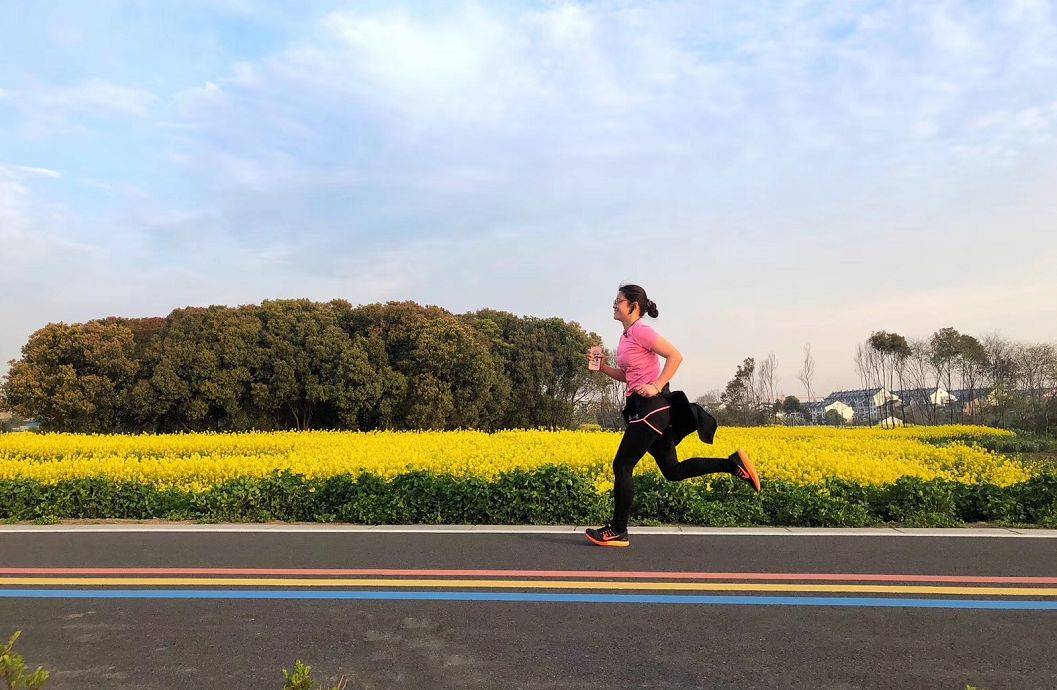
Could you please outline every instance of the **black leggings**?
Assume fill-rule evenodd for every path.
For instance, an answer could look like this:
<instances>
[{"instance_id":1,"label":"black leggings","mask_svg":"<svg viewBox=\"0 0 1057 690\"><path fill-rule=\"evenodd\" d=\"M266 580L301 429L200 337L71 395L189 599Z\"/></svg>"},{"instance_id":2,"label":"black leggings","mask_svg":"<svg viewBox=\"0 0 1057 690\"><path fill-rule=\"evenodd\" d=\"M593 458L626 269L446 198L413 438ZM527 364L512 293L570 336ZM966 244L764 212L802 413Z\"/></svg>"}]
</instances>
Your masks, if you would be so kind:
<instances>
[{"instance_id":1,"label":"black leggings","mask_svg":"<svg viewBox=\"0 0 1057 690\"><path fill-rule=\"evenodd\" d=\"M647 451L653 456L664 477L672 482L713 473L736 473L736 463L729 458L690 458L680 462L677 457L676 446L667 427L664 410L655 415L646 415L646 422L641 423L629 423L620 443L613 464L615 505L612 526L619 531L626 531L634 494L633 469ZM654 422L658 417L666 423L661 434L647 422Z\"/></svg>"}]
</instances>

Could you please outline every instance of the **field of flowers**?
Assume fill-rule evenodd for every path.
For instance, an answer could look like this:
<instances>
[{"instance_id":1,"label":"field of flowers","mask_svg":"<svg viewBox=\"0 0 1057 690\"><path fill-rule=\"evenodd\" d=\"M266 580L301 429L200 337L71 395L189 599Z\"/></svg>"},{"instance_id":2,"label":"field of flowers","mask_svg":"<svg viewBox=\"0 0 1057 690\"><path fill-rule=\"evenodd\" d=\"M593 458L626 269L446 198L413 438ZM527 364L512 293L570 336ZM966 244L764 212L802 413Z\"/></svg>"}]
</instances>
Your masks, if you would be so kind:
<instances>
[{"instance_id":1,"label":"field of flowers","mask_svg":"<svg viewBox=\"0 0 1057 690\"><path fill-rule=\"evenodd\" d=\"M0 520L110 518L230 521L336 521L375 524L434 523L479 524L579 524L604 522L612 513L612 459L621 437L614 432L519 430L490 434L479 432L305 432L136 436L124 435L0 434ZM1057 475L986 447L1015 447L1019 438L1007 431L977 427L946 426L889 430L814 428L722 428L713 447L689 436L678 448L680 457L724 457L740 446L750 451L764 482L760 494L723 474L684 482L665 482L650 457L640 462L632 519L637 524L856 526L883 524L942 526L974 522L1057 526Z\"/></svg>"},{"instance_id":2,"label":"field of flowers","mask_svg":"<svg viewBox=\"0 0 1057 690\"><path fill-rule=\"evenodd\" d=\"M388 479L413 470L492 480L503 471L561 465L585 476L602 492L612 485L611 460L621 437L617 433L593 431L531 431L475 432L300 432L139 436L50 434L10 434L0 436L0 480L30 480L51 484L70 479L102 478L198 492L239 477L264 477L280 469L312 479L369 472ZM949 480L966 483L989 482L1002 487L1029 479L1030 471L1014 459L983 449L978 442L1012 433L983 427L947 426L888 430L787 427L723 428L711 447L690 436L678 447L680 457L723 457L739 447L749 450L763 479L810 485L834 478L870 485L888 484L902 477ZM648 457L638 465L637 473L658 471Z\"/></svg>"}]
</instances>

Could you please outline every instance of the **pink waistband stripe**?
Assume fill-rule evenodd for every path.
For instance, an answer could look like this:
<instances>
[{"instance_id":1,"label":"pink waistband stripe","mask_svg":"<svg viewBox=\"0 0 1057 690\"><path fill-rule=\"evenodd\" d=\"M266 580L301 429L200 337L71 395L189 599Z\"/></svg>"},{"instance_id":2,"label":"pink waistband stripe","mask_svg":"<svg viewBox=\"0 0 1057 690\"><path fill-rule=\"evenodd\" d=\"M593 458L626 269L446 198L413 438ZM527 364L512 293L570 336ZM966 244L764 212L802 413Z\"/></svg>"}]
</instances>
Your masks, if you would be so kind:
<instances>
[{"instance_id":1,"label":"pink waistband stripe","mask_svg":"<svg viewBox=\"0 0 1057 690\"><path fill-rule=\"evenodd\" d=\"M639 421L644 420L650 416L658 412L670 409L671 405L659 408L652 411L641 417Z\"/></svg>"}]
</instances>

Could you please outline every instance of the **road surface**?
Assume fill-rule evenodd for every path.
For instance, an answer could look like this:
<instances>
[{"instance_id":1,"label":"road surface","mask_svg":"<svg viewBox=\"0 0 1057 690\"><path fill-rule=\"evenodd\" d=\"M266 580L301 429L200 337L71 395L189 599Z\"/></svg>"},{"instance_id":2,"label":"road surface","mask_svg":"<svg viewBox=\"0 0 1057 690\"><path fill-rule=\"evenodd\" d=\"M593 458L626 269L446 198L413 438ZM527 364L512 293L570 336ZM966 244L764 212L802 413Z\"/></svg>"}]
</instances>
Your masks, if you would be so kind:
<instances>
[{"instance_id":1,"label":"road surface","mask_svg":"<svg viewBox=\"0 0 1057 690\"><path fill-rule=\"evenodd\" d=\"M299 658L312 665L318 680L350 679L349 688L442 687L509 688L830 687L1051 688L1057 686L1057 535L1051 532L941 531L651 530L633 530L631 549L591 546L575 528L419 530L314 526L182 526L179 531L153 526L0 526L0 637L22 629L19 647L30 665L42 664L54 672L48 688L282 688L282 671Z\"/></svg>"}]
</instances>

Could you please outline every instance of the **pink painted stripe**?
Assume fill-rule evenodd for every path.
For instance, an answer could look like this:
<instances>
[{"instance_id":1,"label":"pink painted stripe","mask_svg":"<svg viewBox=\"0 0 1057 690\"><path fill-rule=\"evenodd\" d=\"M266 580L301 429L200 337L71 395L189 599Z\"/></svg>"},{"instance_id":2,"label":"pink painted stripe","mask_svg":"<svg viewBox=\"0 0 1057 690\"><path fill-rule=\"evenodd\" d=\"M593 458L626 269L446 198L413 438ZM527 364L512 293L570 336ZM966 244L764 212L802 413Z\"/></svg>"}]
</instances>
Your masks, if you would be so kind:
<instances>
[{"instance_id":1,"label":"pink painted stripe","mask_svg":"<svg viewBox=\"0 0 1057 690\"><path fill-rule=\"evenodd\" d=\"M562 577L624 579L721 580L791 580L814 581L983 583L1034 584L1057 584L1057 577L1013 576L980 576L901 574L831 573L772 573L637 571L482 569L408 569L374 568L341 569L321 568L220 568L198 567L168 568L138 567L0 567L0 575L233 575L285 576L294 575L344 576L360 575L365 576L514 577Z\"/></svg>"}]
</instances>

